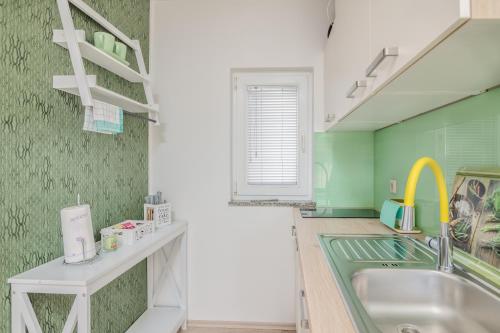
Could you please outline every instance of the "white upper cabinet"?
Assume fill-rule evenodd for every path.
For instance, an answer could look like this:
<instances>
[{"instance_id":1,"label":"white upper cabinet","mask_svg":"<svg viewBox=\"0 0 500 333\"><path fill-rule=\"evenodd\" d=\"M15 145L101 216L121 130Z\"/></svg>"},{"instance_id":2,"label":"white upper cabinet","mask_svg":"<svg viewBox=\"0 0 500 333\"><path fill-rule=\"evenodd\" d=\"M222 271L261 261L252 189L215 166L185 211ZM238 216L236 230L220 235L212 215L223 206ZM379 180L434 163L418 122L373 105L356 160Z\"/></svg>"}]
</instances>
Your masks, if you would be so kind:
<instances>
[{"instance_id":1,"label":"white upper cabinet","mask_svg":"<svg viewBox=\"0 0 500 333\"><path fill-rule=\"evenodd\" d=\"M335 114L335 120L326 123L326 130L376 130L479 93L500 84L500 44L497 39L500 34L500 0L337 0L337 20L331 37L326 48L325 75L326 116ZM356 81L360 85L348 99L347 93Z\"/></svg>"},{"instance_id":2,"label":"white upper cabinet","mask_svg":"<svg viewBox=\"0 0 500 333\"><path fill-rule=\"evenodd\" d=\"M469 11L463 11L460 6L461 0L371 0L370 19L370 63L365 65L365 73L368 77L370 90L375 91L394 75L396 75L411 65L415 58L421 56L427 49L432 47L433 41L437 40L440 35L449 33L463 23L469 16Z\"/></svg>"},{"instance_id":3,"label":"white upper cabinet","mask_svg":"<svg viewBox=\"0 0 500 333\"><path fill-rule=\"evenodd\" d=\"M339 120L364 98L367 89L363 87L366 83L364 68L369 60L369 0L336 0L336 21L326 47L325 58L325 111L326 115Z\"/></svg>"}]
</instances>

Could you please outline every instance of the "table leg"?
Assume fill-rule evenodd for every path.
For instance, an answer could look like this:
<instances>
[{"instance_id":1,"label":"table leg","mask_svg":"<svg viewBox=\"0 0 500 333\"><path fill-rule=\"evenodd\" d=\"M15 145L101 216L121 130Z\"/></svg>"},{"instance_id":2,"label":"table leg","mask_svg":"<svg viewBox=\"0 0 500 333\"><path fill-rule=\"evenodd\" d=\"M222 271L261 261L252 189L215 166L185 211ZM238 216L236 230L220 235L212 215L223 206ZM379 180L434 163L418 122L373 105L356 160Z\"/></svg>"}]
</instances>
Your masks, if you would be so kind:
<instances>
[{"instance_id":1,"label":"table leg","mask_svg":"<svg viewBox=\"0 0 500 333\"><path fill-rule=\"evenodd\" d=\"M11 291L11 332L14 333L24 333L26 329L26 328L22 315L20 302L19 293L15 291Z\"/></svg>"},{"instance_id":2,"label":"table leg","mask_svg":"<svg viewBox=\"0 0 500 333\"><path fill-rule=\"evenodd\" d=\"M147 297L148 309L152 309L154 306L154 294L155 290L154 279L154 260L155 262L154 254L153 254L147 257Z\"/></svg>"},{"instance_id":3,"label":"table leg","mask_svg":"<svg viewBox=\"0 0 500 333\"><path fill-rule=\"evenodd\" d=\"M77 333L91 333L91 326L90 297L88 294L85 293L76 295L77 307Z\"/></svg>"}]
</instances>

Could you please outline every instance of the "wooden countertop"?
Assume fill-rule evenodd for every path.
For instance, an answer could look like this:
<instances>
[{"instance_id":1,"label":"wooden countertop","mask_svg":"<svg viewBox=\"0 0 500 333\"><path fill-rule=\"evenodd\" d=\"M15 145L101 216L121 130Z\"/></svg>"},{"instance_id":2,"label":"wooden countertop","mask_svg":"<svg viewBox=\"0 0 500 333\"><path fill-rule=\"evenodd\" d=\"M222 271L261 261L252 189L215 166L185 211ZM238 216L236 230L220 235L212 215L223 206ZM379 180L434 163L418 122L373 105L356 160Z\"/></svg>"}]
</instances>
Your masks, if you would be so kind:
<instances>
[{"instance_id":1,"label":"wooden countertop","mask_svg":"<svg viewBox=\"0 0 500 333\"><path fill-rule=\"evenodd\" d=\"M336 282L322 251L317 237L319 233L334 234L393 234L392 230L386 227L377 219L360 219L352 218L348 219L326 218L302 218L299 209L294 209L300 263L303 275L307 304L310 320L311 333L355 333L356 331L349 316Z\"/></svg>"}]
</instances>

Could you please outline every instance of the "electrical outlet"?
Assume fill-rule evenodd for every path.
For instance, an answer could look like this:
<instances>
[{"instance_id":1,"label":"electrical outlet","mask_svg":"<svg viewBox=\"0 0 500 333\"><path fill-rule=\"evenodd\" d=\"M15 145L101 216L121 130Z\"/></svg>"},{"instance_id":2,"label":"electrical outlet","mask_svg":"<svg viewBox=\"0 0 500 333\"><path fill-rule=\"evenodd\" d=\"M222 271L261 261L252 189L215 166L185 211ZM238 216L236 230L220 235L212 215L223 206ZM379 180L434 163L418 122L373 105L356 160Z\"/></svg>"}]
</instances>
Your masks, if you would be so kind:
<instances>
[{"instance_id":1,"label":"electrical outlet","mask_svg":"<svg viewBox=\"0 0 500 333\"><path fill-rule=\"evenodd\" d=\"M390 193L392 194L396 194L397 192L397 180L393 179L391 179L390 182Z\"/></svg>"}]
</instances>

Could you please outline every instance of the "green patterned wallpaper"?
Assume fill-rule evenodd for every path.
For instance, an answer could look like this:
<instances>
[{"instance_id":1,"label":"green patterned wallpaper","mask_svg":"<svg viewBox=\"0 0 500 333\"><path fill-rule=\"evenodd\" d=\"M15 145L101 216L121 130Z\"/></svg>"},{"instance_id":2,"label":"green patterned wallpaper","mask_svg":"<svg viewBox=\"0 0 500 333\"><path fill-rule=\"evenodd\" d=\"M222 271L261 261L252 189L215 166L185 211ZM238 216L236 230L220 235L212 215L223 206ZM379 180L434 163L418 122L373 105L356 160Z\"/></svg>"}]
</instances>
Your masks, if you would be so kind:
<instances>
[{"instance_id":1,"label":"green patterned wallpaper","mask_svg":"<svg viewBox=\"0 0 500 333\"><path fill-rule=\"evenodd\" d=\"M0 236L2 255L0 259L0 333L10 332L10 302L7 278L63 255L59 216L60 208L75 204L77 193L81 194L82 201L91 204L94 232L126 218L140 218L142 214L142 201L147 189L147 123L125 116L124 135L112 136L83 132L83 111L79 98L52 89L52 76L56 74L72 74L68 51L51 42L52 30L62 28L55 0L0 0L0 143ZM146 264L142 262L92 297L92 332L124 332L146 308ZM141 41L145 59L148 59L149 0L87 0L86 2L128 35ZM61 331L71 303L70 296L52 296L36 295L32 297L44 333ZM84 62L88 73L98 75L99 84L139 100L145 100L142 86L130 83L92 64ZM102 30L92 21L74 8L75 26L87 31L87 39L91 40L93 31Z\"/></svg>"},{"instance_id":2,"label":"green patterned wallpaper","mask_svg":"<svg viewBox=\"0 0 500 333\"><path fill-rule=\"evenodd\" d=\"M393 197L403 198L406 179L412 165L419 157L428 156L435 158L440 164L444 170L449 192L451 189L456 172L462 167L477 167L500 166L500 89L496 89L486 93L451 105L379 131L375 132L375 208L380 209L384 200ZM438 195L432 173L428 170L424 170L417 189L416 202L416 224L426 232L435 234L439 233L438 212ZM396 196L389 193L389 179L394 179L398 181L398 190Z\"/></svg>"}]
</instances>

